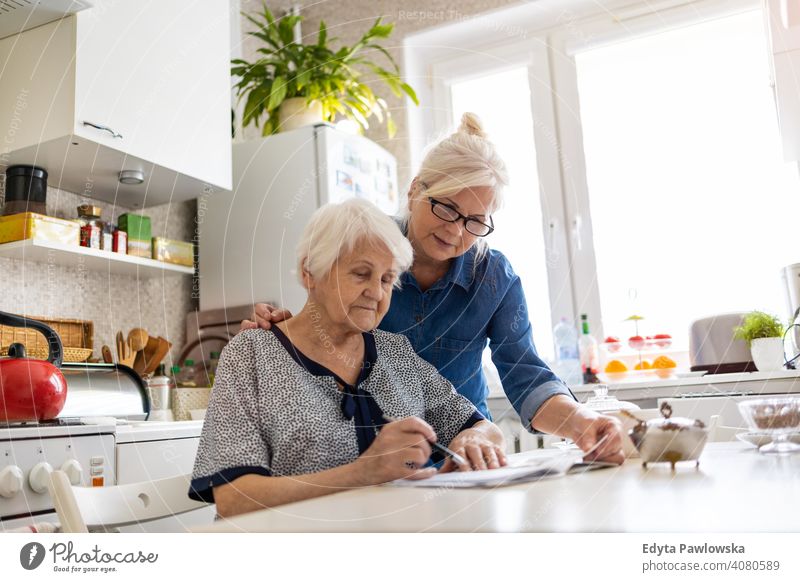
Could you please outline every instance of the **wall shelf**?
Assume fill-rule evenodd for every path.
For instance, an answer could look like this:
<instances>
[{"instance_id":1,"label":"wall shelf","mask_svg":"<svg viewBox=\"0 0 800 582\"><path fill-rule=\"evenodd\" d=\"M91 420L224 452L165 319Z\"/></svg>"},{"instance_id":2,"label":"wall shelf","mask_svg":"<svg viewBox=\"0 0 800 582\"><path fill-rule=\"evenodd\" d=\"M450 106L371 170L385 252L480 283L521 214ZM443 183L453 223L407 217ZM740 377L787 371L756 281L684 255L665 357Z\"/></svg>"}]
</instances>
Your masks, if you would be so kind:
<instances>
[{"instance_id":1,"label":"wall shelf","mask_svg":"<svg viewBox=\"0 0 800 582\"><path fill-rule=\"evenodd\" d=\"M151 277L167 275L194 275L194 268L134 256L121 254L79 246L28 240L0 244L0 257L19 259L39 263L51 263L63 266L78 268L82 267L94 271L104 271L109 273L128 276Z\"/></svg>"}]
</instances>

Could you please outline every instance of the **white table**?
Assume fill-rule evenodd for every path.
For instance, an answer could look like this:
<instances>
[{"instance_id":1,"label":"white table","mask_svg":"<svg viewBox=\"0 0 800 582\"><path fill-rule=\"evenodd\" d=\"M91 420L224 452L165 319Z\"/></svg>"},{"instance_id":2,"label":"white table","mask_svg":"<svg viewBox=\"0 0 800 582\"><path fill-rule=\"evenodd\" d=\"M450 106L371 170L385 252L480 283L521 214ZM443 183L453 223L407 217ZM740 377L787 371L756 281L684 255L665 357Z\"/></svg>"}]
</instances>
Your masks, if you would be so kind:
<instances>
[{"instance_id":1,"label":"white table","mask_svg":"<svg viewBox=\"0 0 800 582\"><path fill-rule=\"evenodd\" d=\"M450 490L382 486L344 492L239 516L191 530L209 532L593 532L597 531L664 532L684 531L751 532L800 532L800 455L776 456L761 454L754 448L738 442L708 443L696 470L693 464L680 464L673 474L668 465L652 465L645 471L638 459L627 460L623 466L525 484L492 489ZM553 453L548 451L534 451L521 454L526 457Z\"/></svg>"}]
</instances>

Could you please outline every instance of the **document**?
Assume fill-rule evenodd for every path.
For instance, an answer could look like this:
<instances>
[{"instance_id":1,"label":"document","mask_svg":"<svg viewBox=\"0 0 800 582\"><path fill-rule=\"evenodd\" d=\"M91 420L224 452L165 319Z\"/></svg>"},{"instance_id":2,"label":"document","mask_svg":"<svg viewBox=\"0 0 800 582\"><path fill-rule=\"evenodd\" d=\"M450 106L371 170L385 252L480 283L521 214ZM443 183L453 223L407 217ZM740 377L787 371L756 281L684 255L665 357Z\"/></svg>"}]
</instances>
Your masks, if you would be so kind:
<instances>
[{"instance_id":1,"label":"document","mask_svg":"<svg viewBox=\"0 0 800 582\"><path fill-rule=\"evenodd\" d=\"M559 477L569 473L616 466L615 464L602 462L584 463L581 455L570 452L556 455L540 456L517 460L512 459L509 465L498 469L464 472L439 473L427 479L417 480L408 480L404 479L393 481L389 485L404 487L431 487L470 488L493 487L530 482L546 478Z\"/></svg>"}]
</instances>

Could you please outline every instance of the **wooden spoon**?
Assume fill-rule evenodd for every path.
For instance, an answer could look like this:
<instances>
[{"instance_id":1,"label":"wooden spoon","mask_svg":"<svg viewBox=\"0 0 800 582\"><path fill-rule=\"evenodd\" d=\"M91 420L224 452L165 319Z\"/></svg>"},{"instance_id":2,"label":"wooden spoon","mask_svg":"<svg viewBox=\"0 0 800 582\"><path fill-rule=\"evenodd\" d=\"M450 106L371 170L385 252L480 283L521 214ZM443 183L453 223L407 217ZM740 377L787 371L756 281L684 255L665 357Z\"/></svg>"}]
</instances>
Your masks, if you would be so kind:
<instances>
[{"instance_id":1,"label":"wooden spoon","mask_svg":"<svg viewBox=\"0 0 800 582\"><path fill-rule=\"evenodd\" d=\"M124 341L124 337L121 331L118 331L115 337L115 345L117 356L118 361L122 360L124 356L124 349L123 345Z\"/></svg>"},{"instance_id":2,"label":"wooden spoon","mask_svg":"<svg viewBox=\"0 0 800 582\"><path fill-rule=\"evenodd\" d=\"M110 347L106 345L103 345L101 350L102 354L103 360L106 363L113 363L113 356Z\"/></svg>"},{"instance_id":3,"label":"wooden spoon","mask_svg":"<svg viewBox=\"0 0 800 582\"><path fill-rule=\"evenodd\" d=\"M143 374L145 375L153 373L167 354L172 346L171 342L168 341L163 338L159 337L157 339L157 347L152 353L148 355L148 350L144 350L147 357L147 364Z\"/></svg>"},{"instance_id":4,"label":"wooden spoon","mask_svg":"<svg viewBox=\"0 0 800 582\"><path fill-rule=\"evenodd\" d=\"M148 343L149 335L147 331L141 328L133 328L128 335L128 341L133 351L138 352L144 350Z\"/></svg>"},{"instance_id":5,"label":"wooden spoon","mask_svg":"<svg viewBox=\"0 0 800 582\"><path fill-rule=\"evenodd\" d=\"M136 372L141 375L145 375L153 356L158 348L159 342L156 337L148 336L148 340L144 348L136 353L135 361L133 367Z\"/></svg>"}]
</instances>

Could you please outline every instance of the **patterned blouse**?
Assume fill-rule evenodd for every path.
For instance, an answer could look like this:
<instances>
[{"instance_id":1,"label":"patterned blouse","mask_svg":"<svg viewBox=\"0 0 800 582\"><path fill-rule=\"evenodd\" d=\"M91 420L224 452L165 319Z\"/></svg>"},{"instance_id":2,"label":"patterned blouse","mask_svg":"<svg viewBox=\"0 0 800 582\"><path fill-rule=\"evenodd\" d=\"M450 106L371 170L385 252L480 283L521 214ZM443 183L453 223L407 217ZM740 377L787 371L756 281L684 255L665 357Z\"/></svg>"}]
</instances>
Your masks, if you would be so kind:
<instances>
[{"instance_id":1,"label":"patterned blouse","mask_svg":"<svg viewBox=\"0 0 800 582\"><path fill-rule=\"evenodd\" d=\"M195 499L213 502L213 487L228 483L245 474L272 476L297 475L323 471L352 462L371 445L384 422L383 414L392 417L418 416L430 424L437 434L438 442L446 446L459 432L485 419L466 398L456 393L452 385L431 365L418 356L404 336L378 330L364 334L365 356L358 380L353 386L297 350L278 327L268 331L257 329L244 331L235 336L222 352L195 462L189 496Z\"/></svg>"}]
</instances>

